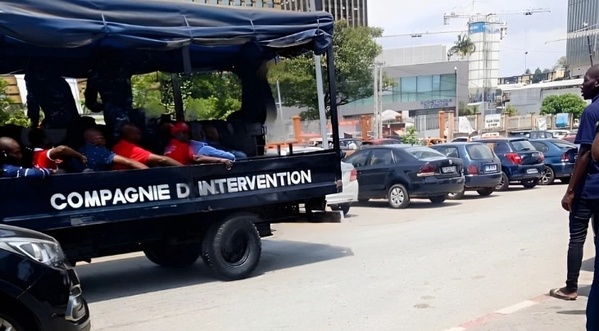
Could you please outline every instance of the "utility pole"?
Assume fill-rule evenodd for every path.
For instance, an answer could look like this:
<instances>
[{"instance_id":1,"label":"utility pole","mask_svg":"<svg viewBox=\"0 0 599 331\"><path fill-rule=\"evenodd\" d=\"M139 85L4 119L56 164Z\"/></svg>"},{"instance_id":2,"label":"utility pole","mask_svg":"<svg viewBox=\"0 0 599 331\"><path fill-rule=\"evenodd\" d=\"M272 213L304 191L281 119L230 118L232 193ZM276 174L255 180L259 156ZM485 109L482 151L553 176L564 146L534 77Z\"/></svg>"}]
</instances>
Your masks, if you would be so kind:
<instances>
[{"instance_id":1,"label":"utility pole","mask_svg":"<svg viewBox=\"0 0 599 331\"><path fill-rule=\"evenodd\" d=\"M315 68L316 74L317 92L319 115L321 132L322 140L322 148L327 149L329 145L328 141L327 128L327 120L325 107L324 102L323 81L322 77L322 73L321 56L314 54ZM316 12L316 0L310 0L310 12ZM332 100L329 102L336 102L336 100Z\"/></svg>"}]
</instances>

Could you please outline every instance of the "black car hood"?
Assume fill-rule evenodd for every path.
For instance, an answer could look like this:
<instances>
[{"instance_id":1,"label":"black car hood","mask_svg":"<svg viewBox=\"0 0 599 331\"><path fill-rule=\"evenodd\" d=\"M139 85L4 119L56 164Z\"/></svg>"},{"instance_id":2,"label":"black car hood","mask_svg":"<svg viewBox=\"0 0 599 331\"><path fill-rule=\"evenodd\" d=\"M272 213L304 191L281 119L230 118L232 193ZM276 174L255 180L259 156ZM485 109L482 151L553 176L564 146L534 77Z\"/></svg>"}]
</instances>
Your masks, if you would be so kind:
<instances>
[{"instance_id":1,"label":"black car hood","mask_svg":"<svg viewBox=\"0 0 599 331\"><path fill-rule=\"evenodd\" d=\"M55 242L56 240L50 236L44 234L39 232L24 228L0 224L0 238L13 238L17 237L22 238L29 238L43 240L51 241Z\"/></svg>"}]
</instances>

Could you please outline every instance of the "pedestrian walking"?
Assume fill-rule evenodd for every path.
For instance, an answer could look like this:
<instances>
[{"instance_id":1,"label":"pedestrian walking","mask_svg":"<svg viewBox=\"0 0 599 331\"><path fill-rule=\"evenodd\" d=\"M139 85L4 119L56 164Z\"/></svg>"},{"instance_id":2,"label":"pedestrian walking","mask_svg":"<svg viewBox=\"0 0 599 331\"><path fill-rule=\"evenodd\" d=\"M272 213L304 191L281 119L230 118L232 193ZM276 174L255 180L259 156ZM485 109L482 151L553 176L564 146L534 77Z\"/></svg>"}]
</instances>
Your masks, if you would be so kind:
<instances>
[{"instance_id":1,"label":"pedestrian walking","mask_svg":"<svg viewBox=\"0 0 599 331\"><path fill-rule=\"evenodd\" d=\"M574 171L565 194L561 202L563 208L569 212L569 229L570 237L568 249L566 287L551 289L550 295L557 298L567 300L575 300L578 296L578 281L583 258L583 249L588 230L589 221L599 208L599 163L592 161L590 152L595 137L596 127L599 120L599 65L595 65L588 70L581 86L581 92L584 99L593 101L590 105L586 107L581 116L579 127L575 141L580 147ZM596 237L596 227L592 227Z\"/></svg>"}]
</instances>

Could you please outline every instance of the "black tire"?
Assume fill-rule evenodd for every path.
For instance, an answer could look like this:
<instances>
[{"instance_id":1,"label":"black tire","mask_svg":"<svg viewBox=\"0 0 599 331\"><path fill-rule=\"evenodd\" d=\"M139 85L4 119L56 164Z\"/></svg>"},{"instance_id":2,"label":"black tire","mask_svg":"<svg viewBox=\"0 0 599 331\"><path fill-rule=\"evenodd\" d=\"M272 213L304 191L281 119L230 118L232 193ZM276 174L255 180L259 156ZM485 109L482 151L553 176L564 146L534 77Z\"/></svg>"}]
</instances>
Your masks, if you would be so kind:
<instances>
[{"instance_id":1,"label":"black tire","mask_svg":"<svg viewBox=\"0 0 599 331\"><path fill-rule=\"evenodd\" d=\"M507 175L505 172L501 172L502 176L501 181L495 188L496 191L507 191L509 187L509 179Z\"/></svg>"},{"instance_id":2,"label":"black tire","mask_svg":"<svg viewBox=\"0 0 599 331\"><path fill-rule=\"evenodd\" d=\"M530 180L522 181L521 184L525 187L523 188L531 189L535 187L538 184L539 180L537 179L534 179Z\"/></svg>"},{"instance_id":3,"label":"black tire","mask_svg":"<svg viewBox=\"0 0 599 331\"><path fill-rule=\"evenodd\" d=\"M442 196L438 196L430 197L429 200L434 204L440 204L444 202L448 197L448 195L440 195Z\"/></svg>"},{"instance_id":4,"label":"black tire","mask_svg":"<svg viewBox=\"0 0 599 331\"><path fill-rule=\"evenodd\" d=\"M495 190L494 188L483 188L485 189L481 189L477 190L477 193L481 196L488 196L492 194Z\"/></svg>"},{"instance_id":5,"label":"black tire","mask_svg":"<svg viewBox=\"0 0 599 331\"><path fill-rule=\"evenodd\" d=\"M361 203L366 203L371 199L363 198L358 198L358 202Z\"/></svg>"},{"instance_id":6,"label":"black tire","mask_svg":"<svg viewBox=\"0 0 599 331\"><path fill-rule=\"evenodd\" d=\"M550 167L549 166L545 166L541 177L539 181L538 182L539 185L549 185L553 184L556 178L555 179L555 174L554 170Z\"/></svg>"},{"instance_id":7,"label":"black tire","mask_svg":"<svg viewBox=\"0 0 599 331\"><path fill-rule=\"evenodd\" d=\"M13 328L5 328L13 331L36 331L40 329L34 324L33 316L30 316L31 314L18 307L9 307L10 303L4 303L0 305L0 328L7 326L2 324L4 320Z\"/></svg>"},{"instance_id":8,"label":"black tire","mask_svg":"<svg viewBox=\"0 0 599 331\"><path fill-rule=\"evenodd\" d=\"M387 196L388 202L390 207L396 209L403 209L407 207L410 203L410 198L407 189L403 185L399 184L395 184L389 188Z\"/></svg>"},{"instance_id":9,"label":"black tire","mask_svg":"<svg viewBox=\"0 0 599 331\"><path fill-rule=\"evenodd\" d=\"M563 177L565 178L560 178L561 183L565 184L569 184L570 182L571 177Z\"/></svg>"},{"instance_id":10,"label":"black tire","mask_svg":"<svg viewBox=\"0 0 599 331\"><path fill-rule=\"evenodd\" d=\"M339 205L340 210L342 211L344 216L346 216L348 213L350 209L350 205L349 203L346 203Z\"/></svg>"},{"instance_id":11,"label":"black tire","mask_svg":"<svg viewBox=\"0 0 599 331\"><path fill-rule=\"evenodd\" d=\"M201 246L198 244L170 244L166 242L161 242L157 243L152 243L145 246L143 251L148 260L162 267L171 268L181 268L190 266L194 264L200 256L201 252Z\"/></svg>"},{"instance_id":12,"label":"black tire","mask_svg":"<svg viewBox=\"0 0 599 331\"><path fill-rule=\"evenodd\" d=\"M447 197L448 199L455 200L459 200L463 198L465 194L465 190L460 191L462 192L452 193L448 194Z\"/></svg>"},{"instance_id":13,"label":"black tire","mask_svg":"<svg viewBox=\"0 0 599 331\"><path fill-rule=\"evenodd\" d=\"M259 263L261 252L261 242L259 233L254 223L260 220L256 216L248 214L232 216L212 225L205 235L202 244L202 257L204 261L216 274L220 278L227 280L237 280L247 278L255 269Z\"/></svg>"}]
</instances>

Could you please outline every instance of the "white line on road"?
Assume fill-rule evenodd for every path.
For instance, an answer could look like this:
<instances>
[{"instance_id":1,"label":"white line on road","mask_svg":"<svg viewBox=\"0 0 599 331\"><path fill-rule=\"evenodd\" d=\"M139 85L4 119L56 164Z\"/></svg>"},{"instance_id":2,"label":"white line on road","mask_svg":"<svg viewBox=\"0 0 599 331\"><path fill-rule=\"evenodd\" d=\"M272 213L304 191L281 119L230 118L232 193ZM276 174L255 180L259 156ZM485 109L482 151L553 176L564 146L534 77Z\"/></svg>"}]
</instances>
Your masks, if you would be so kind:
<instances>
[{"instance_id":1,"label":"white line on road","mask_svg":"<svg viewBox=\"0 0 599 331\"><path fill-rule=\"evenodd\" d=\"M500 314L507 315L515 312L532 306L537 304L539 302L535 302L530 300L526 300L524 301L519 303L512 306L507 307L497 311L495 312Z\"/></svg>"},{"instance_id":2,"label":"white line on road","mask_svg":"<svg viewBox=\"0 0 599 331\"><path fill-rule=\"evenodd\" d=\"M465 331L466 329L462 327L452 327L454 328L450 328L443 331Z\"/></svg>"}]
</instances>

